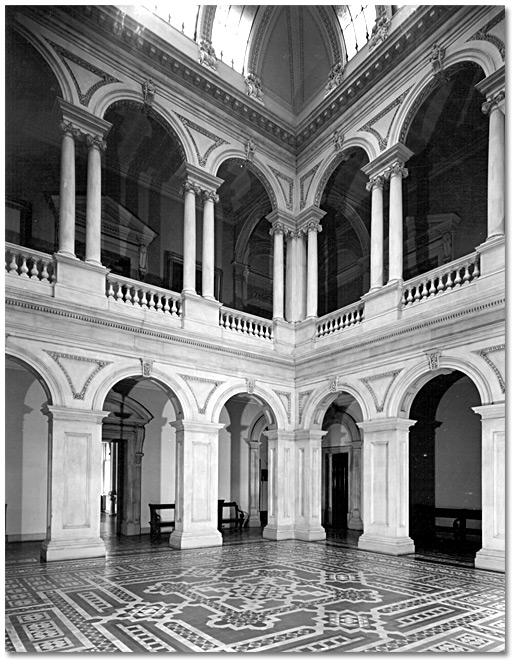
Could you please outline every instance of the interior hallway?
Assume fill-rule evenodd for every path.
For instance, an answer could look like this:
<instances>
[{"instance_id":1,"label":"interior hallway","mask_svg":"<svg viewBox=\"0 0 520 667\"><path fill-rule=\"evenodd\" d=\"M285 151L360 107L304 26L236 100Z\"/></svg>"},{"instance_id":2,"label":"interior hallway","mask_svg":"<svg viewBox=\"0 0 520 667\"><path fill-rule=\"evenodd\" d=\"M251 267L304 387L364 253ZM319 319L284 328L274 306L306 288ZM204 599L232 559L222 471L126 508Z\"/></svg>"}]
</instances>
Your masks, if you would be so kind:
<instances>
[{"instance_id":1,"label":"interior hallway","mask_svg":"<svg viewBox=\"0 0 520 667\"><path fill-rule=\"evenodd\" d=\"M414 556L394 557L355 549L356 535L330 535L326 542L270 541L262 539L258 528L238 533L225 531L223 547L181 551L169 548L166 533L160 541L151 542L148 536L115 537L110 519L103 523L103 537L108 547L108 558L39 563L39 542L6 544L6 651L11 652L238 652L495 652L505 651L505 575L474 569L463 549L451 557L440 543L437 549L423 550Z\"/></svg>"}]
</instances>

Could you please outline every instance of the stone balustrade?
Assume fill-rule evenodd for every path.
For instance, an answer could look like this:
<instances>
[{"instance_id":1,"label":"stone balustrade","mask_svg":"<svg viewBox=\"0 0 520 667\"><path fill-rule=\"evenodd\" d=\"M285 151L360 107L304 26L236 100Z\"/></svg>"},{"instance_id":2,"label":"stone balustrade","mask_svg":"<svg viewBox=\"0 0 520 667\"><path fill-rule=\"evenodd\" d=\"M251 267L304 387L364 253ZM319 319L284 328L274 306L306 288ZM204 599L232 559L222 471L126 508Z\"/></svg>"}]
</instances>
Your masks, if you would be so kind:
<instances>
[{"instance_id":1,"label":"stone balustrade","mask_svg":"<svg viewBox=\"0 0 520 667\"><path fill-rule=\"evenodd\" d=\"M256 338L271 340L273 339L273 330L272 321L270 320L254 316L238 311L232 309L221 307L219 321L220 326L227 330L241 333Z\"/></svg>"},{"instance_id":2,"label":"stone balustrade","mask_svg":"<svg viewBox=\"0 0 520 667\"><path fill-rule=\"evenodd\" d=\"M475 281L480 275L480 258L478 253L473 253L464 257L451 262L405 282L403 288L402 305L405 307L418 302L422 302L439 294L457 289L461 286Z\"/></svg>"},{"instance_id":3,"label":"stone balustrade","mask_svg":"<svg viewBox=\"0 0 520 667\"><path fill-rule=\"evenodd\" d=\"M127 278L108 273L107 278L107 296L109 300L139 308L154 311L179 318L181 314L181 295L177 293Z\"/></svg>"},{"instance_id":4,"label":"stone balustrade","mask_svg":"<svg viewBox=\"0 0 520 667\"><path fill-rule=\"evenodd\" d=\"M331 313L321 317L316 322L316 338L318 339L327 335L341 331L349 327L359 324L363 321L364 309L364 304L360 301L356 302Z\"/></svg>"},{"instance_id":5,"label":"stone balustrade","mask_svg":"<svg viewBox=\"0 0 520 667\"><path fill-rule=\"evenodd\" d=\"M53 257L48 254L33 250L10 243L5 243L5 251L6 273L18 276L25 279L47 283L51 283L55 282L55 265Z\"/></svg>"}]
</instances>

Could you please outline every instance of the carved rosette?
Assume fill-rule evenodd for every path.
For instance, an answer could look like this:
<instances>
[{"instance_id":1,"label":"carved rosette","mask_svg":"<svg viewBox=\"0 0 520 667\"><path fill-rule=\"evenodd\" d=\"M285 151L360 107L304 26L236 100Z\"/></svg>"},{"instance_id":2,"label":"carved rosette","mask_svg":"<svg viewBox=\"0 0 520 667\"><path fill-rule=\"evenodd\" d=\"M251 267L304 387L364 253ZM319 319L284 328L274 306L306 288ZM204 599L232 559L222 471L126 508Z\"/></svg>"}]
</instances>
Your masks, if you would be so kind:
<instances>
[{"instance_id":1,"label":"carved rosette","mask_svg":"<svg viewBox=\"0 0 520 667\"><path fill-rule=\"evenodd\" d=\"M484 114L487 115L495 108L499 106L501 102L505 99L505 91L500 91L492 96L488 98L482 105L481 109Z\"/></svg>"}]
</instances>

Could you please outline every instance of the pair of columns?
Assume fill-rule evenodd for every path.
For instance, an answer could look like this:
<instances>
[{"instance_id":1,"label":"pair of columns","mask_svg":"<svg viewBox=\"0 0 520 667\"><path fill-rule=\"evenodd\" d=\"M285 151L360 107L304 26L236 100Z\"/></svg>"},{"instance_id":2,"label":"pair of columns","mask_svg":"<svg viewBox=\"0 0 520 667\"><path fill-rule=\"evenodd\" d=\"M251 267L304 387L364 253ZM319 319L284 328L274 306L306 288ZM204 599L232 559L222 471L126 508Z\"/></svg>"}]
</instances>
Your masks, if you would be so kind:
<instances>
[{"instance_id":1,"label":"pair of columns","mask_svg":"<svg viewBox=\"0 0 520 667\"><path fill-rule=\"evenodd\" d=\"M326 212L313 205L299 217L297 224L292 216L277 210L266 216L272 227L270 231L274 241L273 252L273 320L283 320L296 321L317 317L318 301L318 250L317 235L322 228L319 222ZM284 238L287 238L287 265L284 260ZM305 253L305 237L308 241Z\"/></svg>"},{"instance_id":2,"label":"pair of columns","mask_svg":"<svg viewBox=\"0 0 520 667\"><path fill-rule=\"evenodd\" d=\"M87 169L86 234L86 247L85 262L101 267L101 213L102 195L101 154L106 148L105 138L111 128L111 124L59 98L55 109L62 134L61 151L60 185L59 228L58 254L75 259L75 234L76 176L75 163L77 142L84 142L88 148Z\"/></svg>"},{"instance_id":3,"label":"pair of columns","mask_svg":"<svg viewBox=\"0 0 520 667\"><path fill-rule=\"evenodd\" d=\"M216 190L224 181L186 163L183 167L184 182L181 191L184 195L184 222L183 261L183 294L196 295L196 198L201 196L203 203L202 256L202 297L215 301L214 285L215 247L214 206L219 200Z\"/></svg>"}]
</instances>

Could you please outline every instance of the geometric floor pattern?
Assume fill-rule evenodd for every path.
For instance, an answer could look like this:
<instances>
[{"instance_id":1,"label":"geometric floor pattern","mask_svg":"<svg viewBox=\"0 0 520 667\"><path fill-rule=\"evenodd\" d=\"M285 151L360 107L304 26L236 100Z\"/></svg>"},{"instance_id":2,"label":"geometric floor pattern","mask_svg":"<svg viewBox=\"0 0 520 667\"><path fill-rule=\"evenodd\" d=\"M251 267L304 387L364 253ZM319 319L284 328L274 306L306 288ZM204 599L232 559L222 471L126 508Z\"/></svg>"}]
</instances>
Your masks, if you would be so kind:
<instances>
[{"instance_id":1,"label":"geometric floor pattern","mask_svg":"<svg viewBox=\"0 0 520 667\"><path fill-rule=\"evenodd\" d=\"M302 653L480 653L505 651L505 583L503 574L379 554L322 543L259 540L241 544L226 543L222 547L179 551L162 544L142 550L121 549L106 558L44 563L28 558L5 562L6 651L30 653Z\"/></svg>"}]
</instances>

